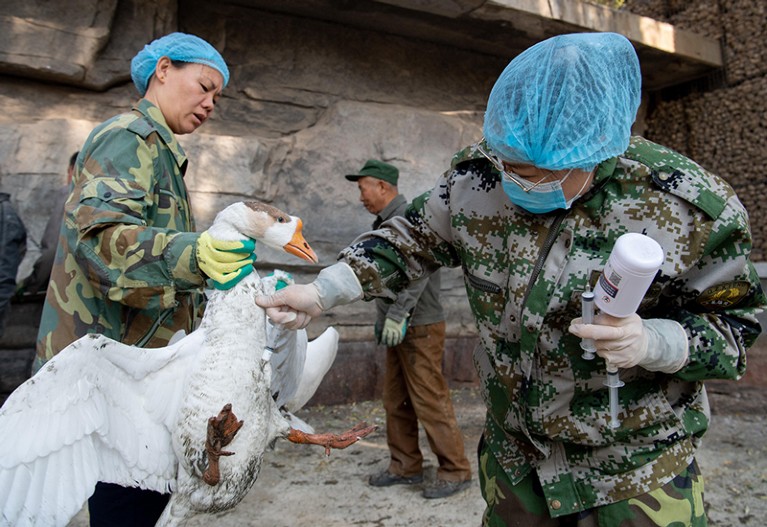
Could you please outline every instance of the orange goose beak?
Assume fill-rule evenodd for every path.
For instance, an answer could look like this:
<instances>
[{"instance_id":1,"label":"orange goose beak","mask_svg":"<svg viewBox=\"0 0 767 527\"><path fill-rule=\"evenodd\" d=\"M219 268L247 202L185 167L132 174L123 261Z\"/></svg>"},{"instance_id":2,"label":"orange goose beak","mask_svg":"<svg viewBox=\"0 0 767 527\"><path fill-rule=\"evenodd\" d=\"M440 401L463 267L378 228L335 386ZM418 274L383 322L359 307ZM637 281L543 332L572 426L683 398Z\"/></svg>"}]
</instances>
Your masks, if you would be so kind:
<instances>
[{"instance_id":1,"label":"orange goose beak","mask_svg":"<svg viewBox=\"0 0 767 527\"><path fill-rule=\"evenodd\" d=\"M297 226L292 239L282 248L287 252L307 261L314 263L318 263L318 258L313 250L305 239L302 233L302 229L303 225L301 220L297 218Z\"/></svg>"}]
</instances>

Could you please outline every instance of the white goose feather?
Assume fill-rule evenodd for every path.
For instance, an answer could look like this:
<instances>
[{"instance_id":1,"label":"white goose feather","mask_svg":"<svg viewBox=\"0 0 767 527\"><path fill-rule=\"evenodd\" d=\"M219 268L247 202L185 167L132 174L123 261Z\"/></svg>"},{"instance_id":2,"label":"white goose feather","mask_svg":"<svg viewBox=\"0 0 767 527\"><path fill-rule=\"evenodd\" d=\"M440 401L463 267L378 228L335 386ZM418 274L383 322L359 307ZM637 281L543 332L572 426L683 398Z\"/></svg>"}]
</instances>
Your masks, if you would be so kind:
<instances>
[{"instance_id":1,"label":"white goose feather","mask_svg":"<svg viewBox=\"0 0 767 527\"><path fill-rule=\"evenodd\" d=\"M174 493L157 526L177 525L199 512L217 512L236 506L255 482L265 450L275 438L287 436L289 426L270 393L271 365L260 358L266 342L266 313L253 302L262 287L255 271L229 291L213 291L199 329L163 348L143 349L125 345L100 335L86 335L60 352L42 370L14 391L0 410L0 501L2 525L25 526L64 526L79 511L99 481ZM294 235L300 232L300 220L268 206L256 203L237 203L220 212L209 232L218 239L241 239L243 234L273 247L314 255L306 243L296 245ZM200 479L209 464L205 448L208 418L218 415L224 405L229 404L244 424L226 449L236 454L220 460L221 481L212 487Z\"/></svg>"}]
</instances>

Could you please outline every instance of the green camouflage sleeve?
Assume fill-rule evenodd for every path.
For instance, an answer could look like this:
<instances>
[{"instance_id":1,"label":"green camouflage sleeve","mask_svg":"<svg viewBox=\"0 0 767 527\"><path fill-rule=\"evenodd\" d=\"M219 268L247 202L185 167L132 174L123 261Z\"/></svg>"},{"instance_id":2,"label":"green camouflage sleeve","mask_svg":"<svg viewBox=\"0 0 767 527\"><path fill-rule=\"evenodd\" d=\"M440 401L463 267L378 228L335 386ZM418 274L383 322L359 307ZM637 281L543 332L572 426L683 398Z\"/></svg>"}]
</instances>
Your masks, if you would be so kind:
<instances>
[{"instance_id":1,"label":"green camouflage sleeve","mask_svg":"<svg viewBox=\"0 0 767 527\"><path fill-rule=\"evenodd\" d=\"M107 127L94 141L93 147L85 158L75 186L76 199L71 199L67 206L66 220L78 233L75 256L93 284L110 300L145 309L153 307L166 308L174 305L176 291L186 291L199 288L204 281L197 267L194 249L198 234L183 231L189 226L178 224L178 195L172 187L173 176L158 162L158 149L156 134L145 139L122 126ZM160 178L172 183L164 185Z\"/></svg>"},{"instance_id":2,"label":"green camouflage sleeve","mask_svg":"<svg viewBox=\"0 0 767 527\"><path fill-rule=\"evenodd\" d=\"M671 281L656 309L644 316L650 318L656 315L679 322L688 334L690 359L687 366L676 374L684 380L693 381L712 379L738 379L746 372L746 351L755 341L762 330L755 316L762 310L767 300L761 288L759 278L749 258L752 242L747 213L733 192L716 220L707 224L710 229L708 236L701 236L702 247L695 265L679 279Z\"/></svg>"},{"instance_id":3,"label":"green camouflage sleeve","mask_svg":"<svg viewBox=\"0 0 767 527\"><path fill-rule=\"evenodd\" d=\"M340 253L339 259L349 264L360 280L366 300L376 297L383 297L395 301L398 293L420 278L433 272L441 266L454 267L460 265L458 254L449 242L450 219L446 205L434 191L428 191L412 200L404 216L395 216L382 224L379 229L361 235L348 247ZM434 189L446 189L445 175Z\"/></svg>"},{"instance_id":4,"label":"green camouflage sleeve","mask_svg":"<svg viewBox=\"0 0 767 527\"><path fill-rule=\"evenodd\" d=\"M665 193L664 201L653 204L648 197L643 204L646 210L645 217L652 220L644 223L651 237L656 231L675 267L657 279L646 298L653 307L641 314L645 318L664 318L678 321L687 332L689 347L689 362L677 375L683 380L694 381L719 378L736 380L746 372L746 349L753 344L761 331L756 315L765 307L766 299L750 257L752 242L748 214L732 187L722 178L712 173L693 161L669 149L640 138L633 138L625 157L640 160L642 164L635 168L637 174L645 174L649 166L652 183Z\"/></svg>"}]
</instances>

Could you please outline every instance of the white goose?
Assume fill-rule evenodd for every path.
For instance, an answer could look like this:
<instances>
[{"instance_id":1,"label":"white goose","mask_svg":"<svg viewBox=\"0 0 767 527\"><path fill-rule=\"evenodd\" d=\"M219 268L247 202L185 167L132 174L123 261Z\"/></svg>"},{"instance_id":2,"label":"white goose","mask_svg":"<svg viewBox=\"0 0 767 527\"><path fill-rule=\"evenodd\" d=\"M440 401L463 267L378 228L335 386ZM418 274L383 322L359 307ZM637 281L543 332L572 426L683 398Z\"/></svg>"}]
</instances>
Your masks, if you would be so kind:
<instances>
[{"instance_id":1,"label":"white goose","mask_svg":"<svg viewBox=\"0 0 767 527\"><path fill-rule=\"evenodd\" d=\"M271 395L271 365L261 358L266 344L266 313L253 302L262 285L255 271L230 290L212 292L199 330L164 348L144 349L128 346L99 335L87 335L64 349L33 377L16 389L0 410L0 526L64 526L81 508L99 481L173 493L157 526L179 525L198 513L223 511L237 505L256 481L265 449L277 438L343 448L374 430L359 426L342 435L307 436L290 428ZM218 214L210 234L219 239L241 239L244 235L315 262L316 256L301 235L301 221L263 203L235 203Z\"/></svg>"}]
</instances>

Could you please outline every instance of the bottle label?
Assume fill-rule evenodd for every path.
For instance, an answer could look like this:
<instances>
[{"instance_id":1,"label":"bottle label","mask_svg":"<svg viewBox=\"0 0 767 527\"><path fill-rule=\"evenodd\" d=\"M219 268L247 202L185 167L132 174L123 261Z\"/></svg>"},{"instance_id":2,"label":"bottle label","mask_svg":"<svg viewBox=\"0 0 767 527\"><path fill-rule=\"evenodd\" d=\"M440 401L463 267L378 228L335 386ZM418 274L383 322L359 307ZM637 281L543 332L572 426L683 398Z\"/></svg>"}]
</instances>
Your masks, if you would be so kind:
<instances>
[{"instance_id":1,"label":"bottle label","mask_svg":"<svg viewBox=\"0 0 767 527\"><path fill-rule=\"evenodd\" d=\"M606 268L604 272L600 275L599 284L603 291L608 295L613 298L617 296L621 279L621 276L610 269L609 278L607 278L607 274L608 269Z\"/></svg>"}]
</instances>

